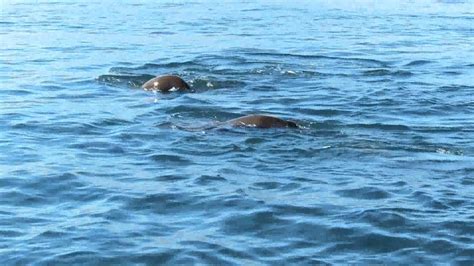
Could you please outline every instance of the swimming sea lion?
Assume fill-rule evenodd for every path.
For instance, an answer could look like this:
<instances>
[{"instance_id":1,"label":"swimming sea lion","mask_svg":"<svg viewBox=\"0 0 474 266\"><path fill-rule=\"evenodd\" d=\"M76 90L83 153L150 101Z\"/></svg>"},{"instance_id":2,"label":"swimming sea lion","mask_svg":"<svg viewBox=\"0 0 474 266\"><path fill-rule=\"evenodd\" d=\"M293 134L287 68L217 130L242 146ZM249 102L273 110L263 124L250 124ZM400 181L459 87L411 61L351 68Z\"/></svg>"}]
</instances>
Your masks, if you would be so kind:
<instances>
[{"instance_id":1,"label":"swimming sea lion","mask_svg":"<svg viewBox=\"0 0 474 266\"><path fill-rule=\"evenodd\" d=\"M222 122L215 122L211 124L197 127L189 127L185 126L175 125L178 129L189 131L196 131L211 130L217 128L228 126L237 127L250 127L263 129L274 128L286 128L284 127L293 128L301 128L298 124L294 122L281 119L276 117L265 115L248 115Z\"/></svg>"},{"instance_id":2,"label":"swimming sea lion","mask_svg":"<svg viewBox=\"0 0 474 266\"><path fill-rule=\"evenodd\" d=\"M185 91L190 89L190 87L184 80L177 76L171 75L166 75L162 76L159 76L151 79L142 85L142 88L146 90L154 90L154 91L158 90L162 92L167 92L175 90Z\"/></svg>"},{"instance_id":3,"label":"swimming sea lion","mask_svg":"<svg viewBox=\"0 0 474 266\"><path fill-rule=\"evenodd\" d=\"M226 122L231 124L233 126L240 127L244 127L267 128L281 128L285 127L294 128L300 127L294 122L285 120L275 117L264 115L248 115L230 120Z\"/></svg>"}]
</instances>

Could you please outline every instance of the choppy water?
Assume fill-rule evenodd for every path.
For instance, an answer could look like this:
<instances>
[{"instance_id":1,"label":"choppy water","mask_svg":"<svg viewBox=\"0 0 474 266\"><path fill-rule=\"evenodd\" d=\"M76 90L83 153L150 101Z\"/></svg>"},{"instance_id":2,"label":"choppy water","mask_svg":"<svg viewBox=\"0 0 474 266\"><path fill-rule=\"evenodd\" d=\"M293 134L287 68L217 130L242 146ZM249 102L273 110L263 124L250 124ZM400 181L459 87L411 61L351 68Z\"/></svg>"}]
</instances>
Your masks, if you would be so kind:
<instances>
[{"instance_id":1,"label":"choppy water","mask_svg":"<svg viewBox=\"0 0 474 266\"><path fill-rule=\"evenodd\" d=\"M0 264L42 263L47 264L161 263L178 264L341 264L348 263L427 264L450 263L470 265L474 264L474 1L334 1L258 2L168 2L64 1L1 1L0 32ZM198 131L182 129L200 127L251 113L266 113L299 121L303 129L269 129L218 128ZM180 75L192 85L196 93L153 94L138 87L151 76L170 73Z\"/></svg>"}]
</instances>

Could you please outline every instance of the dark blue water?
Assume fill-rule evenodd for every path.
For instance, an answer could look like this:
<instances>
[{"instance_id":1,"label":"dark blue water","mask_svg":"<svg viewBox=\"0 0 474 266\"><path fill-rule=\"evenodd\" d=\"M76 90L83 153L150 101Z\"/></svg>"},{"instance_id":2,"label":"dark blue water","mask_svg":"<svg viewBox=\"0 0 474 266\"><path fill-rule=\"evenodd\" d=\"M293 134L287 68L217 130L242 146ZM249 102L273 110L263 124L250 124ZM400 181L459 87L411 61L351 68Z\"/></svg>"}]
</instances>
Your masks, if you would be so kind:
<instances>
[{"instance_id":1,"label":"dark blue water","mask_svg":"<svg viewBox=\"0 0 474 266\"><path fill-rule=\"evenodd\" d=\"M0 34L0 264L238 264L456 264L474 264L474 1L381 1L203 2L62 1L1 1ZM207 128L214 123L253 113L265 113L300 122L301 129ZM178 74L191 84L196 93L151 93L138 88L148 79L159 74Z\"/></svg>"}]
</instances>

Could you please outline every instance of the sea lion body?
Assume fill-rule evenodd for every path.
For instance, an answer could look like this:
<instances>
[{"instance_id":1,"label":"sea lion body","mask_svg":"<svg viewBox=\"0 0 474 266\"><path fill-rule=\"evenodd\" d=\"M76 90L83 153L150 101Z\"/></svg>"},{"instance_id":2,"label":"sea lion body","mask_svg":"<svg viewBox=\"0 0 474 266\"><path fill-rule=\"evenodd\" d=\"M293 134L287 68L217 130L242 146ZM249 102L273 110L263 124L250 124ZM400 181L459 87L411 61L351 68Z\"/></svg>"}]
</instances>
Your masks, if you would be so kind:
<instances>
[{"instance_id":1,"label":"sea lion body","mask_svg":"<svg viewBox=\"0 0 474 266\"><path fill-rule=\"evenodd\" d=\"M249 115L233 119L226 122L236 127L244 127L267 128L282 128L286 127L293 128L298 128L298 125L294 122L285 120L275 117L264 115Z\"/></svg>"},{"instance_id":2,"label":"sea lion body","mask_svg":"<svg viewBox=\"0 0 474 266\"><path fill-rule=\"evenodd\" d=\"M152 79L151 79L142 85L142 88L146 90L151 90L156 91L167 92L175 90L185 91L190 89L190 87L184 80L177 76L171 75L166 75L164 76L159 76Z\"/></svg>"}]
</instances>

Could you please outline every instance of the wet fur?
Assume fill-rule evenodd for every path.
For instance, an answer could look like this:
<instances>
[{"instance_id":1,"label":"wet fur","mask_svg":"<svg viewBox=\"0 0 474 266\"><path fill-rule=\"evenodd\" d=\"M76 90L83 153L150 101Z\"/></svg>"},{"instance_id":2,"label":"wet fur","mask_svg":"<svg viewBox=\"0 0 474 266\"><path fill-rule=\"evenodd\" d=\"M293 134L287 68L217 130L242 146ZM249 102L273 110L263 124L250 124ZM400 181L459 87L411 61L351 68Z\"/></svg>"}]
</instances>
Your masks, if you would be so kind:
<instances>
[{"instance_id":1,"label":"wet fur","mask_svg":"<svg viewBox=\"0 0 474 266\"><path fill-rule=\"evenodd\" d=\"M159 76L152 79L151 79L142 85L142 88L146 90L151 90L155 91L168 92L174 88L175 89L182 91L190 90L190 87L184 80L177 76L170 75L167 75L163 76Z\"/></svg>"}]
</instances>

